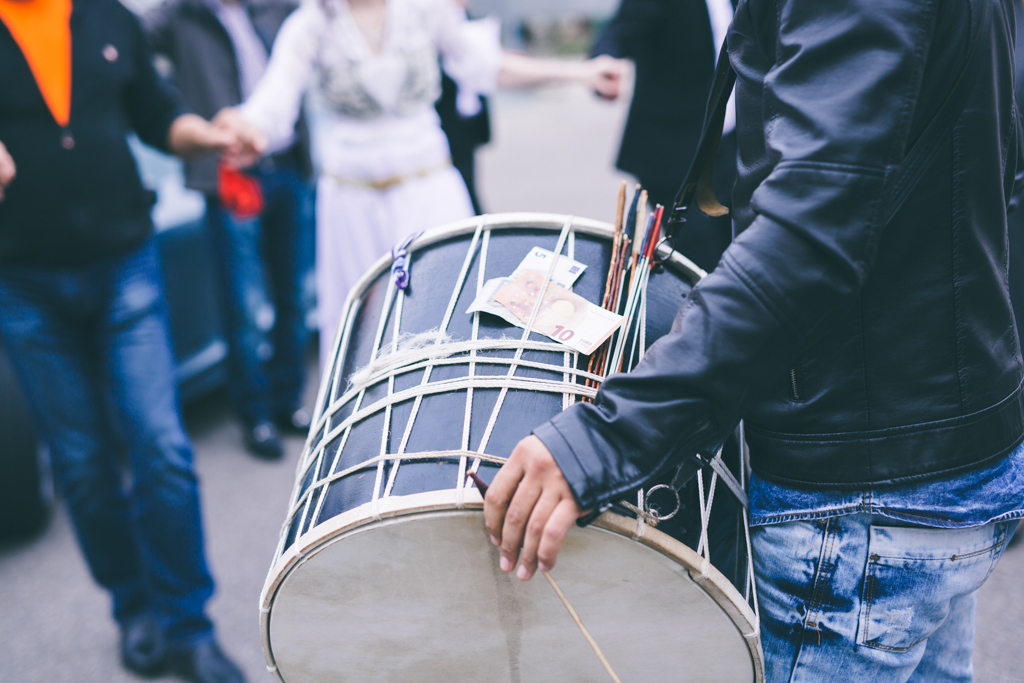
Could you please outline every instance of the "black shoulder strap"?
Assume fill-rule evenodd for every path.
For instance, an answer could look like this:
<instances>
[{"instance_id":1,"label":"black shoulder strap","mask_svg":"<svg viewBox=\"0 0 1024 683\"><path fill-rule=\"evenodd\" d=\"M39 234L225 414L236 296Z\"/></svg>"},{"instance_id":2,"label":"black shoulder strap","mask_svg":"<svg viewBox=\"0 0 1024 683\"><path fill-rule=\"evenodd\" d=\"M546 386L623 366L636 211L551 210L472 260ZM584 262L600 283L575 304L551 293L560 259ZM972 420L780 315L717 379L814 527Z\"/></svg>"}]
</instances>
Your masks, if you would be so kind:
<instances>
[{"instance_id":1,"label":"black shoulder strap","mask_svg":"<svg viewBox=\"0 0 1024 683\"><path fill-rule=\"evenodd\" d=\"M889 181L889 198L885 221L886 225L903 204L933 159L941 141L946 137L965 108L977 61L976 57L983 27L989 25L988 14L991 10L987 2L971 3L973 24L966 60L947 96ZM671 237L685 220L685 215L694 201L702 212L710 216L724 216L728 211L715 197L712 186L712 169L721 137L726 108L736 77L728 58L727 45L723 44L719 57L698 148L683 182L676 195L665 232Z\"/></svg>"},{"instance_id":2,"label":"black shoulder strap","mask_svg":"<svg viewBox=\"0 0 1024 683\"><path fill-rule=\"evenodd\" d=\"M685 215L695 198L698 206L706 215L719 216L728 214L728 209L720 204L714 194L712 183L712 174L715 158L719 145L728 102L735 83L736 75L729 61L727 42L724 40L718 59L698 147L685 178L676 195L665 230L667 236L672 236L681 224L686 221Z\"/></svg>"}]
</instances>

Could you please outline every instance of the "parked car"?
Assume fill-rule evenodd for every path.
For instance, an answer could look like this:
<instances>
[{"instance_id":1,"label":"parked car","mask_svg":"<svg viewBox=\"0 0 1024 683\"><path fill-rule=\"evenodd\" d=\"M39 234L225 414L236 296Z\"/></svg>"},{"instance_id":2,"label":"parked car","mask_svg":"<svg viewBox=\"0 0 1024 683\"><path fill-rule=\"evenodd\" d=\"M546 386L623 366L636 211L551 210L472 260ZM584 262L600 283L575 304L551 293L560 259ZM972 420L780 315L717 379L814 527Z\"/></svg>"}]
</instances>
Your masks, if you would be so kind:
<instances>
[{"instance_id":1,"label":"parked car","mask_svg":"<svg viewBox=\"0 0 1024 683\"><path fill-rule=\"evenodd\" d=\"M224 338L216 293L217 282L208 236L204 225L205 203L201 195L185 188L181 163L133 140L132 146L145 184L157 194L153 214L156 236L163 267L176 362L176 377L182 402L189 402L223 385L227 379L227 344ZM52 507L53 492L46 447L36 437L23 393L0 344L0 538L12 539L30 537L45 528Z\"/></svg>"}]
</instances>

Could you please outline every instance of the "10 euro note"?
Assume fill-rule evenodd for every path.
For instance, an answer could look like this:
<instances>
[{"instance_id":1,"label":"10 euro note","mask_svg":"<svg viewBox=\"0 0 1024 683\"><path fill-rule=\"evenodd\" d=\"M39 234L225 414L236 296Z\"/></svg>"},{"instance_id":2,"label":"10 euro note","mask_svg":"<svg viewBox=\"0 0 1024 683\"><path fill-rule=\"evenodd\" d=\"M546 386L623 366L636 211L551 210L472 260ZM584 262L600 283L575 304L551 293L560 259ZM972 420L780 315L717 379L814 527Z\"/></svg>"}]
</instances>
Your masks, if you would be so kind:
<instances>
[{"instance_id":1,"label":"10 euro note","mask_svg":"<svg viewBox=\"0 0 1024 683\"><path fill-rule=\"evenodd\" d=\"M592 354L623 323L623 317L598 306L550 281L533 324L534 330L587 355ZM545 278L539 271L530 270L521 274L494 294L493 299L501 304L519 320L518 327L525 327L531 317Z\"/></svg>"},{"instance_id":2,"label":"10 euro note","mask_svg":"<svg viewBox=\"0 0 1024 683\"><path fill-rule=\"evenodd\" d=\"M501 289L514 281L514 278L494 278L486 282L466 312L468 314L482 312L497 316L510 324L522 327L523 325L509 310L494 300L493 296Z\"/></svg>"},{"instance_id":3,"label":"10 euro note","mask_svg":"<svg viewBox=\"0 0 1024 683\"><path fill-rule=\"evenodd\" d=\"M545 273L551 270L551 282L564 288L571 288L587 267L586 264L570 259L566 256L560 254L553 269L550 264L555 253L535 245L520 263L511 276L491 279L486 282L466 312L468 314L480 312L491 314L520 327L524 326L508 309L493 299L493 295L502 288L513 282L521 275L531 270Z\"/></svg>"}]
</instances>

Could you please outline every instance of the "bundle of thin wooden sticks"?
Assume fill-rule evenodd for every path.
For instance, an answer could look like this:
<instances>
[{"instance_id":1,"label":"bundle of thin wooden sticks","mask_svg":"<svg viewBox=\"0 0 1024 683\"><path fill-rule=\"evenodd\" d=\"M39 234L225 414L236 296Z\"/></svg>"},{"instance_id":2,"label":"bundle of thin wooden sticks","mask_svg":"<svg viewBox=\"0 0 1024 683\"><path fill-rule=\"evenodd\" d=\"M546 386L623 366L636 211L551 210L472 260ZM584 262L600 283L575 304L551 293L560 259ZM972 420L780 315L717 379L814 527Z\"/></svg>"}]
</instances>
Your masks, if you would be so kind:
<instances>
[{"instance_id":1,"label":"bundle of thin wooden sticks","mask_svg":"<svg viewBox=\"0 0 1024 683\"><path fill-rule=\"evenodd\" d=\"M610 261L602 303L603 308L623 315L625 319L619 329L590 357L588 372L606 377L611 373L630 369L643 356L643 348L638 348L638 340L641 335L639 326L643 324L642 303L659 239L664 208L659 204L652 213L648 211L646 192L637 184L629 210L625 212L626 182L620 185L614 224L615 228ZM587 379L586 386L597 386L597 381ZM630 343L630 351L626 353L626 344Z\"/></svg>"}]
</instances>

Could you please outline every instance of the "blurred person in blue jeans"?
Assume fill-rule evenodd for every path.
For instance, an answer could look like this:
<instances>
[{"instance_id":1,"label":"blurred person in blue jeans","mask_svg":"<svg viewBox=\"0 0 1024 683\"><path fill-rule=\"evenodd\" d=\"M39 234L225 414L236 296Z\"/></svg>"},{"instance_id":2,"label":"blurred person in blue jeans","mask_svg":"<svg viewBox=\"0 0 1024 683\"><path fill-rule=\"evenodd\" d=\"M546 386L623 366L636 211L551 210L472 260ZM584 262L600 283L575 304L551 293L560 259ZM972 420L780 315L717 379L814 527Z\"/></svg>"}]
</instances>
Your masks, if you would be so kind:
<instances>
[{"instance_id":1,"label":"blurred person in blue jeans","mask_svg":"<svg viewBox=\"0 0 1024 683\"><path fill-rule=\"evenodd\" d=\"M180 421L162 281L150 220L151 195L143 187L125 137L133 129L144 142L180 156L235 148L239 141L185 110L179 96L156 75L138 19L115 0L0 0L0 245L0 334L28 398L38 431L49 446L55 476L91 574L112 596L114 616L120 627L122 662L143 676L169 670L189 680L204 683L242 683L243 675L218 647L205 605L215 589L205 558L198 490L191 445ZM125 487L118 455L124 445L132 482Z\"/></svg>"},{"instance_id":2,"label":"blurred person in blue jeans","mask_svg":"<svg viewBox=\"0 0 1024 683\"><path fill-rule=\"evenodd\" d=\"M277 429L305 433L311 416L302 404L308 334L305 319L312 291L313 205L308 139L304 123L301 119L292 137L246 172L241 182L251 181L262 196L263 206L245 210L233 205L225 185L238 178L226 177L213 157L186 161L186 185L206 194L208 223L214 242L231 353L231 396L234 409L243 425L246 445L255 456L277 458L283 454ZM168 0L144 15L143 23L154 50L173 64L173 79L191 110L208 119L225 107L238 105L250 94L266 69L269 53L280 26L297 5L289 0Z\"/></svg>"},{"instance_id":3,"label":"blurred person in blue jeans","mask_svg":"<svg viewBox=\"0 0 1024 683\"><path fill-rule=\"evenodd\" d=\"M654 343L631 373L609 376L592 403L577 402L519 443L486 492L485 523L501 553L499 566L525 580L553 567L564 537L584 510L600 511L662 472L694 473L742 419L750 455L750 519L766 683L970 683L978 591L997 564L1024 509L1024 365L1007 287L1007 209L1024 156L1014 85L1012 0L741 0L728 33L728 59L736 74L738 172L732 195L736 237L715 268L688 293L670 332Z\"/></svg>"}]
</instances>

